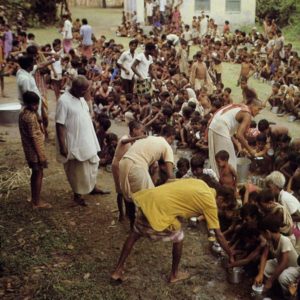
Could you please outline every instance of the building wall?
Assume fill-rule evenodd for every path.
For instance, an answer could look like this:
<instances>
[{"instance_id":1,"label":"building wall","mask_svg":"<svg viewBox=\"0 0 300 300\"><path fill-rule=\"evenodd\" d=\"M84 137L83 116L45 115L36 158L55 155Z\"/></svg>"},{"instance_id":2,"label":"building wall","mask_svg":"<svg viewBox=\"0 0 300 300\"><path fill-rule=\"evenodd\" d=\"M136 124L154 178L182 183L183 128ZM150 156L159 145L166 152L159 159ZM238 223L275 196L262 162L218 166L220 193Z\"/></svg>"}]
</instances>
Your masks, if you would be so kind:
<instances>
[{"instance_id":1,"label":"building wall","mask_svg":"<svg viewBox=\"0 0 300 300\"><path fill-rule=\"evenodd\" d=\"M226 0L211 0L210 11L204 12L206 14L215 19L215 20L218 25L222 25L226 19L232 24L244 25L249 24L254 24L255 22L256 0L241 0L241 12L226 12ZM183 21L187 24L191 24L192 19L194 15L198 16L202 13L199 11L195 11L195 0L184 0L182 5L180 9Z\"/></svg>"},{"instance_id":2,"label":"building wall","mask_svg":"<svg viewBox=\"0 0 300 300\"><path fill-rule=\"evenodd\" d=\"M69 5L74 6L78 6L95 7L102 7L102 0L68 0ZM107 7L121 7L123 4L123 0L106 0Z\"/></svg>"}]
</instances>

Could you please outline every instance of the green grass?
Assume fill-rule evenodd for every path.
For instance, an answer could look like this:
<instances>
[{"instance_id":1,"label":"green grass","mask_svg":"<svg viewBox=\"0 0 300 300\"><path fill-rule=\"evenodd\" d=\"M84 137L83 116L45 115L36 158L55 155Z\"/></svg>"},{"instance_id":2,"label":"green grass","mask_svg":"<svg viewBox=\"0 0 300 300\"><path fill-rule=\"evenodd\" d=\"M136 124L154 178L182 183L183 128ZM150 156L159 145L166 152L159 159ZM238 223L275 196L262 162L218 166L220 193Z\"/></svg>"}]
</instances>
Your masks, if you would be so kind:
<instances>
[{"instance_id":1,"label":"green grass","mask_svg":"<svg viewBox=\"0 0 300 300\"><path fill-rule=\"evenodd\" d=\"M295 50L299 52L300 52L300 1L296 1L296 9L290 18L290 24L282 29L285 39L286 44L287 43L292 43ZM250 32L253 26L243 26L239 29L246 32ZM262 24L257 22L255 25L257 28L258 32L263 32L263 29Z\"/></svg>"}]
</instances>

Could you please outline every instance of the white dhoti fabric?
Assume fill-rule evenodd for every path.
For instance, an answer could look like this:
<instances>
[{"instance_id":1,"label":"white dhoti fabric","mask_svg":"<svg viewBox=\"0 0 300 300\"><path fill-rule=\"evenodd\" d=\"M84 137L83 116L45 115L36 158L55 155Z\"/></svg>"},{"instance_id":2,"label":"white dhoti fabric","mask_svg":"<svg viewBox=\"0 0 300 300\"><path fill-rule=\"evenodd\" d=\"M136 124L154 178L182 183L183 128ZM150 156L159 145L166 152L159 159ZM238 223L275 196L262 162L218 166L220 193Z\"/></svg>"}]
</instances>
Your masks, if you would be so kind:
<instances>
[{"instance_id":1,"label":"white dhoti fabric","mask_svg":"<svg viewBox=\"0 0 300 300\"><path fill-rule=\"evenodd\" d=\"M128 201L132 201L132 194L141 190L146 189L153 188L154 186L150 175L148 169L142 166L136 165L132 160L127 158L123 158L120 162L119 167L119 171L120 185L124 198Z\"/></svg>"},{"instance_id":2,"label":"white dhoti fabric","mask_svg":"<svg viewBox=\"0 0 300 300\"><path fill-rule=\"evenodd\" d=\"M95 156L90 159L85 161L79 161L75 159L68 160L64 165L64 168L67 178L74 193L82 195L90 193L94 188L96 184L98 170L99 160L98 156Z\"/></svg>"},{"instance_id":3,"label":"white dhoti fabric","mask_svg":"<svg viewBox=\"0 0 300 300\"><path fill-rule=\"evenodd\" d=\"M300 274L300 268L298 267L288 267L279 275L278 280L284 293L288 292L289 285L296 282L299 278ZM264 274L267 278L271 277L275 271L278 265L278 261L275 257L275 259L271 259L267 261L265 269Z\"/></svg>"},{"instance_id":4,"label":"white dhoti fabric","mask_svg":"<svg viewBox=\"0 0 300 300\"><path fill-rule=\"evenodd\" d=\"M195 82L194 87L195 91L199 90L205 85L205 81L204 80L195 78Z\"/></svg>"},{"instance_id":5,"label":"white dhoti fabric","mask_svg":"<svg viewBox=\"0 0 300 300\"><path fill-rule=\"evenodd\" d=\"M217 133L210 129L209 128L208 135L209 159L211 169L213 169L219 178L219 170L215 159L215 155L220 151L222 150L226 150L229 154L229 163L236 171L237 167L237 158L235 152L234 146L230 135L227 136L221 135Z\"/></svg>"}]
</instances>

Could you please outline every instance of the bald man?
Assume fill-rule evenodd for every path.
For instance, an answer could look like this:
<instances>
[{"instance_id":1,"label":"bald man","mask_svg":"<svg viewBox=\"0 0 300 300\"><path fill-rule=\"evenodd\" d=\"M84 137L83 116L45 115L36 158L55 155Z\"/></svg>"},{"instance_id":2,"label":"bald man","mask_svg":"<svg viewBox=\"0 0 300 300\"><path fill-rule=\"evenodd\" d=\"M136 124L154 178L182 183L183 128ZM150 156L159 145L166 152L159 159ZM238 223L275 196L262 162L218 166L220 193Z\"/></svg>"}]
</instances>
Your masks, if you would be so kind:
<instances>
[{"instance_id":1,"label":"bald man","mask_svg":"<svg viewBox=\"0 0 300 300\"><path fill-rule=\"evenodd\" d=\"M246 150L253 156L255 156L254 150L249 145L245 137L245 134L250 125L252 118L258 114L263 107L263 105L261 101L257 99L252 99L248 105L240 104L230 104L221 108L215 113L210 122L208 132L209 159L211 168L214 170L218 177L220 177L218 167L215 156L220 150L226 150L229 154L229 164L237 171L237 159L232 139L233 135L235 135L237 139Z\"/></svg>"},{"instance_id":2,"label":"bald man","mask_svg":"<svg viewBox=\"0 0 300 300\"><path fill-rule=\"evenodd\" d=\"M101 191L95 188L98 169L99 159L97 154L100 150L100 148L89 111L89 109L84 97L89 88L89 81L83 76L78 76L73 81L70 90L66 92L59 98L56 111L56 124L58 161L63 163L66 175L69 182L74 193L74 200L78 205L87 206L84 200L81 195L92 193L101 193Z\"/></svg>"}]
</instances>

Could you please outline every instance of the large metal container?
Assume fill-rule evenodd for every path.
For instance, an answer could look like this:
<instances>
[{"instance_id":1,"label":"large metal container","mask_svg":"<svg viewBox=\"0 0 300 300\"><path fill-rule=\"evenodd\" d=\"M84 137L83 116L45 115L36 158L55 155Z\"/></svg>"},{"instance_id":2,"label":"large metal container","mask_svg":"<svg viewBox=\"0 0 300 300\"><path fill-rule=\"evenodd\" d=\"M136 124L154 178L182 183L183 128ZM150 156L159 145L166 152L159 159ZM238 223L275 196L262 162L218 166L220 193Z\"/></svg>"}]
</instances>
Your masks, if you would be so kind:
<instances>
[{"instance_id":1,"label":"large metal container","mask_svg":"<svg viewBox=\"0 0 300 300\"><path fill-rule=\"evenodd\" d=\"M18 123L18 118L22 107L20 103L16 102L12 102L14 103L4 103L0 104L0 124L14 124Z\"/></svg>"},{"instance_id":2,"label":"large metal container","mask_svg":"<svg viewBox=\"0 0 300 300\"><path fill-rule=\"evenodd\" d=\"M237 177L238 183L243 183L247 182L251 160L245 157L239 157L241 158L237 158Z\"/></svg>"}]
</instances>

